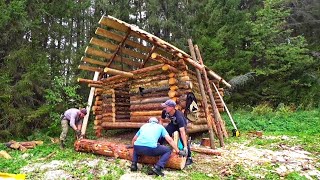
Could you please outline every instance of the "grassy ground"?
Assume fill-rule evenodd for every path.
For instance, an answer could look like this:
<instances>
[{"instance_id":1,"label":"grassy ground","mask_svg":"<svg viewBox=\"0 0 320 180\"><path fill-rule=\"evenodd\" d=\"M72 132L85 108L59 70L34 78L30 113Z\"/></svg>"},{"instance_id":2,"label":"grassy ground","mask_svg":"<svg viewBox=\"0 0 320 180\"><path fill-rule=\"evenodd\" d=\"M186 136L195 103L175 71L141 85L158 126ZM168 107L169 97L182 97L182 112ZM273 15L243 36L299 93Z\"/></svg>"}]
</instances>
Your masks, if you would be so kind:
<instances>
[{"instance_id":1,"label":"grassy ground","mask_svg":"<svg viewBox=\"0 0 320 180\"><path fill-rule=\"evenodd\" d=\"M237 148L234 144L263 149L279 150L284 145L290 147L298 146L302 149L312 153L312 157L316 159L316 167L319 171L320 157L320 134L318 130L320 127L320 113L319 109L308 111L300 111L294 112L288 108L284 108L274 111L267 107L261 107L254 108L251 112L245 111L238 111L232 114L241 132L241 137L232 137L225 140L227 150ZM27 179L46 179L47 175L42 171L43 167L36 165L55 162L60 163L57 170L67 172L67 176L60 176L61 179L119 179L123 174L130 173L128 168L130 162L122 160L93 155L92 154L75 152L73 149L73 139L69 134L68 144L68 148L61 150L58 144L52 142L51 138L42 133L35 133L34 135L20 141L35 140L41 140L45 143L23 153L16 150L9 149L2 144L0 146L0 151L5 149L13 158L8 160L0 158L0 172L12 173L14 174L23 173L23 167L35 167L39 168L27 173ZM267 163L248 169L245 164L237 163L218 164L218 162L227 159L227 155L218 160L216 157L202 156L201 154L193 153L194 159L199 162L181 171L166 170L164 179L260 179L253 175L262 172L265 179L307 179L297 172L293 171L282 177L273 170L280 165ZM107 136L111 137L122 138L127 137L122 134L126 134L131 137L135 131L121 131L117 130L108 132ZM253 138L252 133L258 130L263 132L263 136L273 136L277 137L285 135L291 138L286 139L282 138ZM144 179L151 178L145 174L148 170L149 166L143 166L139 168L145 173L135 179ZM193 136L193 143L198 144L202 137L209 137L205 134L197 135ZM233 129L227 116L223 115L229 129ZM95 139L90 133L90 138ZM150 177L152 178L162 179L157 177ZM126 141L132 140L130 138ZM222 169L223 166L226 170Z\"/></svg>"}]
</instances>

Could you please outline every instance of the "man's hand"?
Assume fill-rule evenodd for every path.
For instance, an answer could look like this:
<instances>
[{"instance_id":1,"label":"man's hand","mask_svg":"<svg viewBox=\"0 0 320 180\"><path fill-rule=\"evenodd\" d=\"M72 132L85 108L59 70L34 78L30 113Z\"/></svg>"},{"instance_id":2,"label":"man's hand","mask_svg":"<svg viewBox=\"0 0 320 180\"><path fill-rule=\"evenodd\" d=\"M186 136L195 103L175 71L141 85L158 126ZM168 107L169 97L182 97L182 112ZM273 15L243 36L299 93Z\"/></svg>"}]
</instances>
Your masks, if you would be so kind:
<instances>
[{"instance_id":1,"label":"man's hand","mask_svg":"<svg viewBox=\"0 0 320 180\"><path fill-rule=\"evenodd\" d=\"M181 150L178 152L179 156L183 156L183 157L187 156L187 152L186 154L185 152Z\"/></svg>"},{"instance_id":2,"label":"man's hand","mask_svg":"<svg viewBox=\"0 0 320 180\"><path fill-rule=\"evenodd\" d=\"M78 140L81 136L81 131L80 130L76 130L76 135Z\"/></svg>"},{"instance_id":3,"label":"man's hand","mask_svg":"<svg viewBox=\"0 0 320 180\"><path fill-rule=\"evenodd\" d=\"M188 148L186 147L184 147L183 151L187 156L188 154Z\"/></svg>"}]
</instances>

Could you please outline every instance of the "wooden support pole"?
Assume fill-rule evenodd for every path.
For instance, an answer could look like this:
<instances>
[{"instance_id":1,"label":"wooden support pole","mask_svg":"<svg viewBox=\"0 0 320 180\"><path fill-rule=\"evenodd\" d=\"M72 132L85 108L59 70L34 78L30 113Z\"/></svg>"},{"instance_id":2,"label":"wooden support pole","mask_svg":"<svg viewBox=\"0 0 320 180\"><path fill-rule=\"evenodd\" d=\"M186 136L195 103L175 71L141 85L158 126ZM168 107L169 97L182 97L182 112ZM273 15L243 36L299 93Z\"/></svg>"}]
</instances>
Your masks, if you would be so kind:
<instances>
[{"instance_id":1,"label":"wooden support pole","mask_svg":"<svg viewBox=\"0 0 320 180\"><path fill-rule=\"evenodd\" d=\"M207 76L207 73L205 69L203 69L202 72L203 72L204 80L205 83L207 88L207 92L208 92L212 108L213 108L214 118L215 123L217 127L217 133L221 148L222 147L224 147L224 143L223 136L221 130L221 123L220 123L222 120L218 109L217 108L213 95L213 93L210 85L209 80ZM201 56L200 51L197 45L194 46L194 47L200 64L203 65L203 61Z\"/></svg>"},{"instance_id":2,"label":"wooden support pole","mask_svg":"<svg viewBox=\"0 0 320 180\"><path fill-rule=\"evenodd\" d=\"M214 149L215 149L214 136L214 135L212 127L212 122L209 117L210 115L208 106L207 101L206 95L205 93L203 84L200 72L197 68L196 71L197 77L199 84L201 93L203 101L204 109L205 109L205 113L207 121L208 130L209 134L211 148ZM196 61L196 57L192 41L191 39L188 39L188 43L191 55L194 61Z\"/></svg>"},{"instance_id":3,"label":"wooden support pole","mask_svg":"<svg viewBox=\"0 0 320 180\"><path fill-rule=\"evenodd\" d=\"M83 122L81 130L81 135L85 135L86 130L89 117L92 103L93 102L93 98L95 90L95 87L91 87L90 92L88 99L87 108L86 106L87 112L87 113L83 120ZM97 81L99 76L99 72L95 72L93 79L93 81Z\"/></svg>"}]
</instances>

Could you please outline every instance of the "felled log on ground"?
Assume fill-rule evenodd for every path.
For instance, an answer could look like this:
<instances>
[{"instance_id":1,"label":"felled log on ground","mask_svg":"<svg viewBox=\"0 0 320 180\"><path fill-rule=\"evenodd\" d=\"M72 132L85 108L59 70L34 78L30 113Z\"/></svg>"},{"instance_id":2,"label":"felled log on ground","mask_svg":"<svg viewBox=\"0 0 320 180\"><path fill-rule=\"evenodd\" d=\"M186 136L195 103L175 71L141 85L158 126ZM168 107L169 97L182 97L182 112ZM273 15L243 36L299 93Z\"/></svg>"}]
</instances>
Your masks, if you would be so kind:
<instances>
[{"instance_id":1,"label":"felled log on ground","mask_svg":"<svg viewBox=\"0 0 320 180\"><path fill-rule=\"evenodd\" d=\"M130 160L131 162L133 155L133 148L127 148L126 145L117 143L102 141L93 140L85 139L80 139L75 142L74 146L76 151L87 152L91 152L95 154L103 155L113 157ZM181 157L175 153L171 153L169 160L166 165L166 167L174 169L182 169L185 167L186 157ZM159 159L159 157L144 156L140 156L138 162L140 163L151 164L155 164Z\"/></svg>"},{"instance_id":2,"label":"felled log on ground","mask_svg":"<svg viewBox=\"0 0 320 180\"><path fill-rule=\"evenodd\" d=\"M214 155L221 156L221 152L214 149L205 148L197 147L190 147L191 151L198 152L198 153L202 153L210 155Z\"/></svg>"},{"instance_id":3,"label":"felled log on ground","mask_svg":"<svg viewBox=\"0 0 320 180\"><path fill-rule=\"evenodd\" d=\"M4 144L6 145L6 146L13 149L17 149L15 150L19 149L19 150L24 152L25 151L28 149L32 149L33 148L37 145L39 145L43 144L43 141L35 141L21 142L11 141Z\"/></svg>"}]
</instances>

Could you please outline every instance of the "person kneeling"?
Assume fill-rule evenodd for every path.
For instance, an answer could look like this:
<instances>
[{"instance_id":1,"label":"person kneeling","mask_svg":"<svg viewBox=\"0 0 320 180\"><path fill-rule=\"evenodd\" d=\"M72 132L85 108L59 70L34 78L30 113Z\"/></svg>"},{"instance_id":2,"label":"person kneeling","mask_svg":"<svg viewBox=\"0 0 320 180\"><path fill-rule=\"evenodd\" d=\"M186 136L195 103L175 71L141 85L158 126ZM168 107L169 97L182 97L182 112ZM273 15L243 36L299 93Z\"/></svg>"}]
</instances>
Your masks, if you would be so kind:
<instances>
[{"instance_id":1,"label":"person kneeling","mask_svg":"<svg viewBox=\"0 0 320 180\"><path fill-rule=\"evenodd\" d=\"M172 147L177 153L184 156L184 152L179 150L177 146L166 130L162 125L158 124L158 119L154 117L151 117L148 122L141 127L132 140L132 144L134 149L133 152L133 156L131 168L131 171L137 171L137 164L139 155L154 156L160 156L159 161L152 167L152 171L159 176L164 176L162 170L165 166L170 157L171 153L171 149L166 146L158 144L158 139L161 137L165 138L166 140Z\"/></svg>"}]
</instances>

